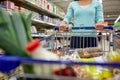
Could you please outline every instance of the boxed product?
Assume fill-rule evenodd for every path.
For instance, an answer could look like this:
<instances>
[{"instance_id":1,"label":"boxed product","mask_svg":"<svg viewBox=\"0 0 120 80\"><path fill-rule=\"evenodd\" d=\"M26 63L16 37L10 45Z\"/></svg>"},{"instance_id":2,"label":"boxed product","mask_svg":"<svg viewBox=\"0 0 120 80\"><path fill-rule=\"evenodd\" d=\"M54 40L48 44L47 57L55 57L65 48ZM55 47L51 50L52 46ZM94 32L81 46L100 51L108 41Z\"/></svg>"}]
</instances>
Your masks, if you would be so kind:
<instances>
[{"instance_id":1,"label":"boxed product","mask_svg":"<svg viewBox=\"0 0 120 80\"><path fill-rule=\"evenodd\" d=\"M14 7L15 7L13 2L9 1L5 1L7 2L7 9L13 9L14 11Z\"/></svg>"},{"instance_id":2,"label":"boxed product","mask_svg":"<svg viewBox=\"0 0 120 80\"><path fill-rule=\"evenodd\" d=\"M47 6L47 10L51 11L52 7L50 3L48 3Z\"/></svg>"},{"instance_id":3,"label":"boxed product","mask_svg":"<svg viewBox=\"0 0 120 80\"><path fill-rule=\"evenodd\" d=\"M55 13L56 13L56 11L57 9L55 5L53 5L52 8L52 12Z\"/></svg>"},{"instance_id":4,"label":"boxed product","mask_svg":"<svg viewBox=\"0 0 120 80\"><path fill-rule=\"evenodd\" d=\"M7 7L7 2L5 0L4 2L0 2L0 7L5 8Z\"/></svg>"},{"instance_id":5,"label":"boxed product","mask_svg":"<svg viewBox=\"0 0 120 80\"><path fill-rule=\"evenodd\" d=\"M20 7L19 6L19 11L24 11L25 9L26 8Z\"/></svg>"},{"instance_id":6,"label":"boxed product","mask_svg":"<svg viewBox=\"0 0 120 80\"><path fill-rule=\"evenodd\" d=\"M18 11L19 7L15 5L14 10L14 11Z\"/></svg>"},{"instance_id":7,"label":"boxed product","mask_svg":"<svg viewBox=\"0 0 120 80\"><path fill-rule=\"evenodd\" d=\"M34 4L35 3L38 7L39 5L39 0L35 0Z\"/></svg>"},{"instance_id":8,"label":"boxed product","mask_svg":"<svg viewBox=\"0 0 120 80\"><path fill-rule=\"evenodd\" d=\"M45 8L46 2L46 0L41 0L41 7L44 8Z\"/></svg>"},{"instance_id":9,"label":"boxed product","mask_svg":"<svg viewBox=\"0 0 120 80\"><path fill-rule=\"evenodd\" d=\"M32 26L31 29L31 33L37 33L37 31L36 26Z\"/></svg>"},{"instance_id":10,"label":"boxed product","mask_svg":"<svg viewBox=\"0 0 120 80\"><path fill-rule=\"evenodd\" d=\"M32 19L36 19L39 20L40 18L39 17L39 13L33 12Z\"/></svg>"},{"instance_id":11,"label":"boxed product","mask_svg":"<svg viewBox=\"0 0 120 80\"><path fill-rule=\"evenodd\" d=\"M43 21L45 20L45 16L43 15L39 15L39 19Z\"/></svg>"},{"instance_id":12,"label":"boxed product","mask_svg":"<svg viewBox=\"0 0 120 80\"><path fill-rule=\"evenodd\" d=\"M9 1L5 1L0 3L1 7L14 10L15 6L15 4L13 2Z\"/></svg>"}]
</instances>

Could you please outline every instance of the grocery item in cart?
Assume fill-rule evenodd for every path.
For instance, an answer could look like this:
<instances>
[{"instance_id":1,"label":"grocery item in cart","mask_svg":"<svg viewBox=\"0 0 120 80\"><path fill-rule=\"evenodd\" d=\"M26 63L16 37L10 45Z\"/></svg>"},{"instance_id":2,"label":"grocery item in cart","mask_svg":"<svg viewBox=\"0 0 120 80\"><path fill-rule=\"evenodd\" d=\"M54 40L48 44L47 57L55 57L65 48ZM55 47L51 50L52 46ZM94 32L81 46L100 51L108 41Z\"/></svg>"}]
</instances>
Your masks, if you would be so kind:
<instances>
[{"instance_id":1,"label":"grocery item in cart","mask_svg":"<svg viewBox=\"0 0 120 80\"><path fill-rule=\"evenodd\" d=\"M85 65L75 65L74 68L76 71L79 77L80 76L82 78L88 79L92 79L99 80L100 79L101 80L105 78L108 79L108 78L112 78L113 76L112 70L111 72L109 69L105 68L101 68L101 69L97 67L99 66ZM75 60L78 60L76 61L89 62L93 62L96 60L93 58L79 58Z\"/></svg>"},{"instance_id":2,"label":"grocery item in cart","mask_svg":"<svg viewBox=\"0 0 120 80\"><path fill-rule=\"evenodd\" d=\"M120 39L117 39L116 41L118 46L120 47Z\"/></svg>"},{"instance_id":3,"label":"grocery item in cart","mask_svg":"<svg viewBox=\"0 0 120 80\"><path fill-rule=\"evenodd\" d=\"M52 60L59 60L59 56L56 54L46 50L47 49L42 48L40 43L39 40L40 39L35 39L26 45L26 49L30 52L33 58L37 59ZM51 66L47 64L43 64L41 65L36 63L35 65L34 63L34 67L32 68L34 68L34 72L38 75L42 75L43 74L48 75L53 74L50 72L54 71L54 70L59 68L59 66L57 65L53 65Z\"/></svg>"},{"instance_id":4,"label":"grocery item in cart","mask_svg":"<svg viewBox=\"0 0 120 80\"><path fill-rule=\"evenodd\" d=\"M112 51L108 53L106 57L109 63L110 62L120 62L120 52L118 51ZM119 68L114 68L110 67L109 70L113 72L114 75L119 74L120 74L120 68L118 67Z\"/></svg>"},{"instance_id":5,"label":"grocery item in cart","mask_svg":"<svg viewBox=\"0 0 120 80\"><path fill-rule=\"evenodd\" d=\"M77 77L77 75L73 68L69 66L66 66L65 68L57 70L54 71L54 74L58 76L62 76L73 77Z\"/></svg>"},{"instance_id":6,"label":"grocery item in cart","mask_svg":"<svg viewBox=\"0 0 120 80\"><path fill-rule=\"evenodd\" d=\"M120 62L120 53L117 51L112 51L108 53L107 56L106 56L108 61L111 62Z\"/></svg>"},{"instance_id":7,"label":"grocery item in cart","mask_svg":"<svg viewBox=\"0 0 120 80\"><path fill-rule=\"evenodd\" d=\"M83 49L78 49L78 53L82 59L83 58L96 57L101 56L103 53L102 49L98 48L85 48Z\"/></svg>"}]
</instances>

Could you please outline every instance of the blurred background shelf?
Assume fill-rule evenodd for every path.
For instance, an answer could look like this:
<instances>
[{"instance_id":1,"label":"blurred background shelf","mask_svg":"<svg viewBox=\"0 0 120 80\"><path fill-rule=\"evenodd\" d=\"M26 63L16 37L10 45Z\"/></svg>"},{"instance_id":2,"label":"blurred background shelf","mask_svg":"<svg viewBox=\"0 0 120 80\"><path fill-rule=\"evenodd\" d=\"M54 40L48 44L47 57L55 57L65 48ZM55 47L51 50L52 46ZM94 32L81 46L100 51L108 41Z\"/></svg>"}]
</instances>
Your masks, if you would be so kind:
<instances>
[{"instance_id":1,"label":"blurred background shelf","mask_svg":"<svg viewBox=\"0 0 120 80\"><path fill-rule=\"evenodd\" d=\"M44 28L42 27L47 28L52 28L56 26L55 24L46 22L44 21L39 20L35 19L32 19L32 24L38 26L40 28Z\"/></svg>"},{"instance_id":2,"label":"blurred background shelf","mask_svg":"<svg viewBox=\"0 0 120 80\"><path fill-rule=\"evenodd\" d=\"M40 7L36 5L34 4L36 3L34 3L29 0L30 1L24 0L9 0L15 3L16 5L21 6L25 8L33 11L41 14L44 14L50 17L55 18L63 19L64 18L60 16L47 10Z\"/></svg>"}]
</instances>

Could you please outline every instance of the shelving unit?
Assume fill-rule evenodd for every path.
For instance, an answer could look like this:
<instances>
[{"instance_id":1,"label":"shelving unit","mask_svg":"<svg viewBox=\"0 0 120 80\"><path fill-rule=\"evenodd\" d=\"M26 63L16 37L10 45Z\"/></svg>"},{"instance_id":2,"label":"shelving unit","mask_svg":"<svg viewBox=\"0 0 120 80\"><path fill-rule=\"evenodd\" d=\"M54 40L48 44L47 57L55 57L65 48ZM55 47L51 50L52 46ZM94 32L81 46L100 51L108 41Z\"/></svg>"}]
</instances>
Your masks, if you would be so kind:
<instances>
[{"instance_id":1,"label":"shelving unit","mask_svg":"<svg viewBox=\"0 0 120 80\"><path fill-rule=\"evenodd\" d=\"M16 5L24 8L34 12L39 13L39 14L48 16L48 17L62 20L63 18L63 17L48 10L43 8L43 7L37 5L33 2L30 1L32 0L8 0L11 1L15 3L15 5ZM37 19L32 19L32 24L36 26L37 26L38 30L40 28L49 28L47 29L52 28L57 25L54 24L49 22L47 22ZM7 0L3 0L3 1L7 1ZM39 26L40 26L40 27L39 28Z\"/></svg>"},{"instance_id":2,"label":"shelving unit","mask_svg":"<svg viewBox=\"0 0 120 80\"><path fill-rule=\"evenodd\" d=\"M44 14L50 17L55 18L63 19L64 18L56 14L42 8L36 5L35 4L35 3L30 2L32 1L22 0L9 0L15 3L16 5L21 6L25 8L33 11L41 14Z\"/></svg>"},{"instance_id":3,"label":"shelving unit","mask_svg":"<svg viewBox=\"0 0 120 80\"><path fill-rule=\"evenodd\" d=\"M38 26L44 26L44 28L52 28L57 25L50 23L43 21L35 19L32 19L32 24Z\"/></svg>"}]
</instances>

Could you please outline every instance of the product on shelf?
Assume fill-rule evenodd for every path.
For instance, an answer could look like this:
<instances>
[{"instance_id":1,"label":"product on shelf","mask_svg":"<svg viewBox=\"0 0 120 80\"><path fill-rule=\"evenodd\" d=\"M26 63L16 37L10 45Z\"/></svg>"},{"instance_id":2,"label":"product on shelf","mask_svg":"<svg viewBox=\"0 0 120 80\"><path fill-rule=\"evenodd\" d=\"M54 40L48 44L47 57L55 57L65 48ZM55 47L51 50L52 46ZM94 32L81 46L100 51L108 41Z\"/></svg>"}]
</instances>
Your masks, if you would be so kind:
<instances>
[{"instance_id":1,"label":"product on shelf","mask_svg":"<svg viewBox=\"0 0 120 80\"><path fill-rule=\"evenodd\" d=\"M1 6L7 9L7 11L11 11L9 12L14 11L21 11L26 13L26 15L27 15L32 12L32 11L25 9L24 8L20 6L16 6L13 2L9 1L3 1L5 2L1 2ZM35 3L33 4L43 8L44 9L45 9L51 12L56 13L56 6L50 3L46 0L27 0L28 2L33 3ZM38 20L46 22L46 24L49 23L50 24L51 23L57 25L59 24L61 20L56 18L52 18L42 14L42 15L38 13L34 12L33 13L32 19Z\"/></svg>"},{"instance_id":2,"label":"product on shelf","mask_svg":"<svg viewBox=\"0 0 120 80\"><path fill-rule=\"evenodd\" d=\"M45 32L45 34L50 34L48 35L53 34L54 30L52 29L48 29L50 30L46 29Z\"/></svg>"},{"instance_id":3,"label":"product on shelf","mask_svg":"<svg viewBox=\"0 0 120 80\"><path fill-rule=\"evenodd\" d=\"M36 26L31 26L31 33L37 33L37 31Z\"/></svg>"}]
</instances>

